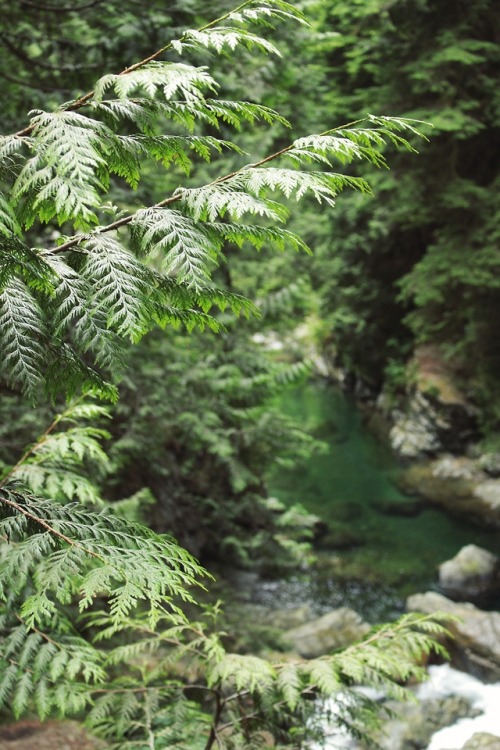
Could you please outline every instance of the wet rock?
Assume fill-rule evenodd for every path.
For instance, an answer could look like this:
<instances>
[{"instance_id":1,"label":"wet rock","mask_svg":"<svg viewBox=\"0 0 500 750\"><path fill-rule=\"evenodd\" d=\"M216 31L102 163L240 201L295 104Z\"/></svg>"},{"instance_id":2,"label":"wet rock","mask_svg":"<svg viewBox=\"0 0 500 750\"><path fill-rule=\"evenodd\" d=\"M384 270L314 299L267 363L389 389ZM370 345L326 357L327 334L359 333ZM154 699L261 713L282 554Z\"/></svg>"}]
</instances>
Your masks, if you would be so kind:
<instances>
[{"instance_id":1,"label":"wet rock","mask_svg":"<svg viewBox=\"0 0 500 750\"><path fill-rule=\"evenodd\" d=\"M273 609L274 610L260 608L260 618L263 624L271 625L281 631L287 631L304 625L312 619L313 613L311 606L307 603L300 606L291 608Z\"/></svg>"},{"instance_id":2,"label":"wet rock","mask_svg":"<svg viewBox=\"0 0 500 750\"><path fill-rule=\"evenodd\" d=\"M449 363L442 355L438 347L434 345L424 345L416 348L409 368L412 372L413 393L408 393L405 406L391 412L393 426L390 432L390 441L394 450L404 458L415 458L437 454L443 452L462 453L467 445L478 438L477 411L457 385L457 378Z\"/></svg>"},{"instance_id":3,"label":"wet rock","mask_svg":"<svg viewBox=\"0 0 500 750\"><path fill-rule=\"evenodd\" d=\"M466 446L478 438L477 420L475 411L471 405L464 403L443 403L438 398L417 390L407 403L404 409L393 411L391 415L393 422L389 437L392 448L403 458L416 458L435 455L443 452L462 453Z\"/></svg>"},{"instance_id":4,"label":"wet rock","mask_svg":"<svg viewBox=\"0 0 500 750\"><path fill-rule=\"evenodd\" d=\"M384 722L383 732L375 738L382 750L423 750L428 747L432 735L439 730L452 724L460 719L476 716L481 712L473 708L471 702L462 696L447 696L445 697L405 704L392 702L387 706L396 714L396 718Z\"/></svg>"},{"instance_id":5,"label":"wet rock","mask_svg":"<svg viewBox=\"0 0 500 750\"><path fill-rule=\"evenodd\" d=\"M500 480L491 479L480 483L474 488L474 496L485 508L490 515L500 516Z\"/></svg>"},{"instance_id":6,"label":"wet rock","mask_svg":"<svg viewBox=\"0 0 500 750\"><path fill-rule=\"evenodd\" d=\"M480 456L478 462L479 468L483 471L488 475L494 478L500 478L500 453L485 453Z\"/></svg>"},{"instance_id":7,"label":"wet rock","mask_svg":"<svg viewBox=\"0 0 500 750\"><path fill-rule=\"evenodd\" d=\"M445 455L436 460L432 465L432 473L434 477L438 478L469 481L479 480L483 477L478 472L474 461L464 457L457 457L450 455Z\"/></svg>"},{"instance_id":8,"label":"wet rock","mask_svg":"<svg viewBox=\"0 0 500 750\"><path fill-rule=\"evenodd\" d=\"M455 638L446 644L451 656L451 662L452 666L467 672L486 682L493 682L500 681L500 613L480 610L471 603L457 603L435 592L429 592L421 594L415 594L407 599L407 610L429 614L436 612L443 612L454 616L459 619L448 626Z\"/></svg>"},{"instance_id":9,"label":"wet rock","mask_svg":"<svg viewBox=\"0 0 500 750\"><path fill-rule=\"evenodd\" d=\"M463 750L500 750L500 736L493 735L488 733L476 733L467 741L463 747Z\"/></svg>"},{"instance_id":10,"label":"wet rock","mask_svg":"<svg viewBox=\"0 0 500 750\"><path fill-rule=\"evenodd\" d=\"M478 526L489 528L500 528L500 480L489 479L478 467L478 462L470 458L445 455L436 460L412 465L406 469L400 481L401 487L407 492L415 492L434 504L442 506L449 514L466 518Z\"/></svg>"},{"instance_id":11,"label":"wet rock","mask_svg":"<svg viewBox=\"0 0 500 750\"><path fill-rule=\"evenodd\" d=\"M494 596L500 593L500 558L493 554L475 545L470 544L462 548L455 557L439 566L439 581L440 587L445 595L457 601L467 601L475 603L487 602Z\"/></svg>"},{"instance_id":12,"label":"wet rock","mask_svg":"<svg viewBox=\"0 0 500 750\"><path fill-rule=\"evenodd\" d=\"M344 607L334 610L301 626L286 631L283 636L303 658L314 658L327 654L336 649L347 646L364 637L370 629L369 625L363 621L359 614L351 609Z\"/></svg>"},{"instance_id":13,"label":"wet rock","mask_svg":"<svg viewBox=\"0 0 500 750\"><path fill-rule=\"evenodd\" d=\"M394 422L389 434L390 444L394 451L404 458L415 458L425 455L434 455L443 448L437 432L445 430L449 427L438 412L422 394L417 392L409 402L405 411L396 410L391 414Z\"/></svg>"}]
</instances>

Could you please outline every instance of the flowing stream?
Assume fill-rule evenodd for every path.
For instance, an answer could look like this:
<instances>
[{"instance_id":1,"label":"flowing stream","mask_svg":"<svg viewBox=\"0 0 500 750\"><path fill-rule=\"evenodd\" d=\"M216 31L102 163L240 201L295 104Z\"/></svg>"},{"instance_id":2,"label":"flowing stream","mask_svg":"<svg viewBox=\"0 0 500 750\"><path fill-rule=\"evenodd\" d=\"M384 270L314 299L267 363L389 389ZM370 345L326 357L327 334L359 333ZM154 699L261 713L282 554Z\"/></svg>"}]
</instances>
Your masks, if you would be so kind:
<instances>
[{"instance_id":1,"label":"flowing stream","mask_svg":"<svg viewBox=\"0 0 500 750\"><path fill-rule=\"evenodd\" d=\"M402 610L406 595L436 587L437 565L456 554L463 545L473 543L494 551L500 549L500 533L476 529L469 523L450 517L436 507L421 504L397 487L402 468L391 452L366 427L353 399L337 388L325 383L312 382L287 392L281 398L280 407L327 444L327 452L312 457L306 464L294 469L277 469L270 478L271 493L287 504L299 503L324 521L328 528L322 540L318 566L286 580L260 584L256 596L261 602L286 607L306 601L319 613L342 605L351 606L372 622L388 619Z\"/></svg>"}]
</instances>

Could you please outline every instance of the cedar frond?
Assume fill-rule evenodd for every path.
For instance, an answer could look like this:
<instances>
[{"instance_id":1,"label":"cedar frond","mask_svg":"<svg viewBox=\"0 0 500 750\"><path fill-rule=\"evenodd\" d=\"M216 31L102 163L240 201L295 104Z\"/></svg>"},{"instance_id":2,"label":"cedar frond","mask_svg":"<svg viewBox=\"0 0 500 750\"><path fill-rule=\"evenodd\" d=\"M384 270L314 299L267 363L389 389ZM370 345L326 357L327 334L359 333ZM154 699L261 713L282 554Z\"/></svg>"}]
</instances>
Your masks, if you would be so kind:
<instances>
[{"instance_id":1,"label":"cedar frond","mask_svg":"<svg viewBox=\"0 0 500 750\"><path fill-rule=\"evenodd\" d=\"M20 278L12 277L3 286L0 291L0 347L2 354L0 369L11 383L19 383L27 396L32 400L36 400L39 389L43 382L43 370L45 358L45 346L46 328L42 310L33 295Z\"/></svg>"}]
</instances>

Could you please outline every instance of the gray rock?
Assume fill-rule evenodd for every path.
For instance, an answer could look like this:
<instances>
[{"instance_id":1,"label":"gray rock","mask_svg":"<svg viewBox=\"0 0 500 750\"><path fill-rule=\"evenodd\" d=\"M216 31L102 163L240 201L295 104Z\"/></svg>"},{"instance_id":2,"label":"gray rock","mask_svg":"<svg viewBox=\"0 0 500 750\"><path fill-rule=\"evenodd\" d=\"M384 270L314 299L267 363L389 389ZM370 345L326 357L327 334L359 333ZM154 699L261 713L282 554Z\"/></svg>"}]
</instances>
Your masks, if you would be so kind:
<instances>
[{"instance_id":1,"label":"gray rock","mask_svg":"<svg viewBox=\"0 0 500 750\"><path fill-rule=\"evenodd\" d=\"M470 673L486 682L500 681L500 613L482 611L470 603L456 603L435 592L412 595L407 601L408 610L429 614L440 611L460 618L449 625L449 629L455 636L453 640L446 644L451 656L451 664L457 668Z\"/></svg>"},{"instance_id":2,"label":"gray rock","mask_svg":"<svg viewBox=\"0 0 500 750\"><path fill-rule=\"evenodd\" d=\"M474 408L466 402L443 400L443 394L432 395L417 388L408 401L404 410L394 410L391 415L393 424L389 437L393 449L403 457L410 458L422 457L448 451L455 453L462 452L467 445L477 437L477 420Z\"/></svg>"},{"instance_id":3,"label":"gray rock","mask_svg":"<svg viewBox=\"0 0 500 750\"><path fill-rule=\"evenodd\" d=\"M437 429L446 429L448 425L444 422L438 413L423 395L417 392L410 402L405 412L395 411L392 415L394 424L389 433L389 437L392 448L401 456L407 458L416 458L423 455L435 454L442 448Z\"/></svg>"},{"instance_id":4,"label":"gray rock","mask_svg":"<svg viewBox=\"0 0 500 750\"><path fill-rule=\"evenodd\" d=\"M488 733L476 733L464 744L463 750L500 750L500 736L496 736Z\"/></svg>"},{"instance_id":5,"label":"gray rock","mask_svg":"<svg viewBox=\"0 0 500 750\"><path fill-rule=\"evenodd\" d=\"M264 624L270 625L282 631L287 631L302 626L311 620L314 616L310 604L306 603L297 607L291 608L286 608L275 610L266 609L260 614L260 618Z\"/></svg>"},{"instance_id":6,"label":"gray rock","mask_svg":"<svg viewBox=\"0 0 500 750\"><path fill-rule=\"evenodd\" d=\"M482 477L477 471L474 462L470 459L463 457L457 457L450 455L444 455L435 461L432 466L432 472L434 477L446 479L478 480Z\"/></svg>"},{"instance_id":7,"label":"gray rock","mask_svg":"<svg viewBox=\"0 0 500 750\"><path fill-rule=\"evenodd\" d=\"M477 485L474 490L474 496L485 505L486 511L500 515L500 480L496 479L489 479Z\"/></svg>"},{"instance_id":8,"label":"gray rock","mask_svg":"<svg viewBox=\"0 0 500 750\"><path fill-rule=\"evenodd\" d=\"M391 702L387 706L396 714L396 718L384 721L382 733L375 737L377 744L384 750L423 750L427 748L433 734L443 728L451 725L462 718L477 716L479 711L473 708L469 700L461 696L447 696L440 698L404 704Z\"/></svg>"},{"instance_id":9,"label":"gray rock","mask_svg":"<svg viewBox=\"0 0 500 750\"><path fill-rule=\"evenodd\" d=\"M485 453L480 456L478 462L480 469L490 476L496 478L500 478L500 453Z\"/></svg>"},{"instance_id":10,"label":"gray rock","mask_svg":"<svg viewBox=\"0 0 500 750\"><path fill-rule=\"evenodd\" d=\"M467 601L475 603L480 603L500 592L500 558L493 554L475 545L470 544L462 548L455 557L445 562L439 566L439 583L442 590L445 595L457 601Z\"/></svg>"},{"instance_id":11,"label":"gray rock","mask_svg":"<svg viewBox=\"0 0 500 750\"><path fill-rule=\"evenodd\" d=\"M492 735L488 733L476 733L466 742L462 749L463 750L500 750L500 736Z\"/></svg>"},{"instance_id":12,"label":"gray rock","mask_svg":"<svg viewBox=\"0 0 500 750\"><path fill-rule=\"evenodd\" d=\"M338 648L347 646L364 637L370 628L354 610L343 607L334 610L301 626L286 631L283 636L286 641L290 643L299 654L305 658L315 658L329 653Z\"/></svg>"},{"instance_id":13,"label":"gray rock","mask_svg":"<svg viewBox=\"0 0 500 750\"><path fill-rule=\"evenodd\" d=\"M416 492L430 502L442 506L450 514L469 519L476 525L487 528L500 528L500 480L489 479L486 474L479 469L476 461L466 457L457 457L445 455L436 460L421 462L410 466L404 473L401 484L407 491Z\"/></svg>"}]
</instances>

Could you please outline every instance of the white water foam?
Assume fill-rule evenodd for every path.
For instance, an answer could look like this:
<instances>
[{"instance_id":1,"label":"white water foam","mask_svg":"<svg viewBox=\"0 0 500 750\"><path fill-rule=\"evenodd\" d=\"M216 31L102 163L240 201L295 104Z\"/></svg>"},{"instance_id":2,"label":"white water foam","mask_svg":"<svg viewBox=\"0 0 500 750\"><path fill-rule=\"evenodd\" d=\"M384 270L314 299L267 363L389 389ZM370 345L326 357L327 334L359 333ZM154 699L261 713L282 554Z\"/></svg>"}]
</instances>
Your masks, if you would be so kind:
<instances>
[{"instance_id":1,"label":"white water foam","mask_svg":"<svg viewBox=\"0 0 500 750\"><path fill-rule=\"evenodd\" d=\"M418 688L417 692L418 698L429 699L453 695L459 695L468 699L474 708L480 710L481 714L474 718L459 719L455 724L440 730L433 735L427 750L442 750L446 748L460 748L476 733L483 732L500 736L500 683L484 684L475 678L465 673L453 669L448 665L429 667L430 679Z\"/></svg>"}]
</instances>

